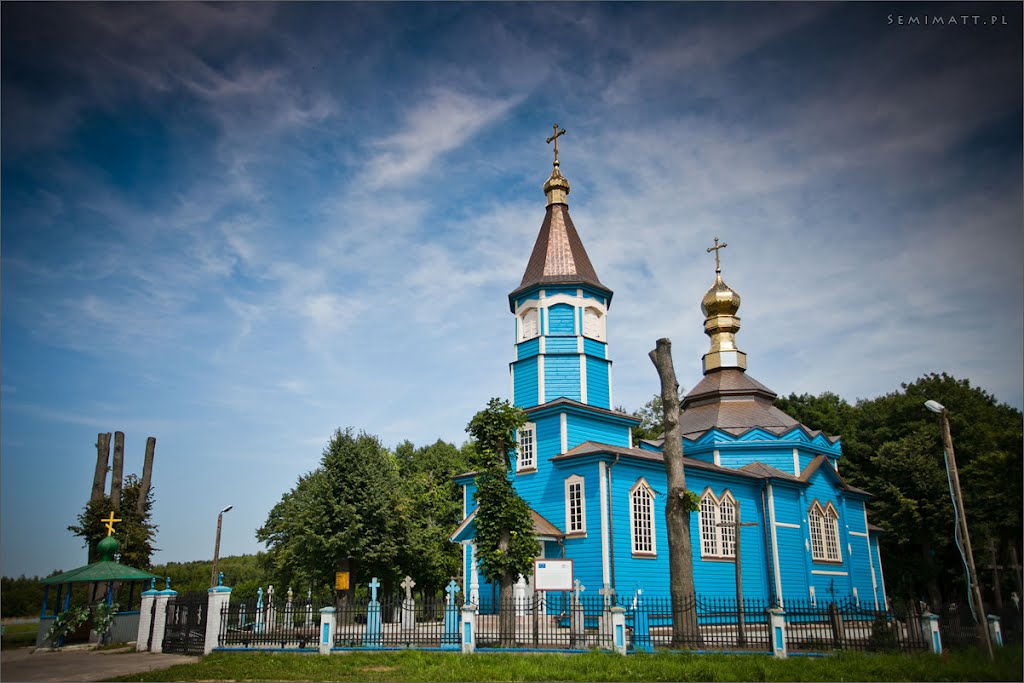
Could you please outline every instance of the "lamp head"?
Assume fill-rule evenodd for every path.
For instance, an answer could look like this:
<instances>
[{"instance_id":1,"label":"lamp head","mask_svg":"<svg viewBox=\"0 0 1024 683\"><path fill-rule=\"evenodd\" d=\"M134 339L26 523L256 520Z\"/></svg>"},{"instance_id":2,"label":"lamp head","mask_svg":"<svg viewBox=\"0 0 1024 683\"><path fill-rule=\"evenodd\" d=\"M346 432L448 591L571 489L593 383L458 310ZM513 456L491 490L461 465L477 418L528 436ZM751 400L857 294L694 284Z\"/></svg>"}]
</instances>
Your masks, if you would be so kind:
<instances>
[{"instance_id":1,"label":"lamp head","mask_svg":"<svg viewBox=\"0 0 1024 683\"><path fill-rule=\"evenodd\" d=\"M925 401L925 407L930 411L938 414L942 414L945 410L944 406L936 401L932 400Z\"/></svg>"},{"instance_id":2,"label":"lamp head","mask_svg":"<svg viewBox=\"0 0 1024 683\"><path fill-rule=\"evenodd\" d=\"M228 506L224 508L221 512L221 514L228 512L233 509L233 505L228 505Z\"/></svg>"}]
</instances>

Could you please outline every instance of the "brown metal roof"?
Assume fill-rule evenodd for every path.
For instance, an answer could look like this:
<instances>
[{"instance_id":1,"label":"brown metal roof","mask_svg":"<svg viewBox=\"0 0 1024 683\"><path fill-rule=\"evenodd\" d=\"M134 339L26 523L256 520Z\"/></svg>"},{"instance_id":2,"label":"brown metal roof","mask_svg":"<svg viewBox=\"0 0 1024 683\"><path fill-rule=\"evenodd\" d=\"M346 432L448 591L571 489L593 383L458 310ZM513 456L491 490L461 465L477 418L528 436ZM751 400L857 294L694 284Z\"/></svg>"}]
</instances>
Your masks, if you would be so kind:
<instances>
[{"instance_id":1,"label":"brown metal roof","mask_svg":"<svg viewBox=\"0 0 1024 683\"><path fill-rule=\"evenodd\" d=\"M553 524L531 508L530 509L531 518L535 535L541 537L553 537L557 539L563 538L565 534ZM449 537L452 541L461 535L473 522L477 514L478 508L476 508L463 520Z\"/></svg>"},{"instance_id":2,"label":"brown metal roof","mask_svg":"<svg viewBox=\"0 0 1024 683\"><path fill-rule=\"evenodd\" d=\"M759 462L752 462L739 469L767 478L771 478L787 480L795 482L802 482L799 478L793 475L763 463Z\"/></svg>"},{"instance_id":3,"label":"brown metal roof","mask_svg":"<svg viewBox=\"0 0 1024 683\"><path fill-rule=\"evenodd\" d=\"M575 228L565 204L555 203L547 207L545 217L519 287L510 294L510 298L526 288L539 284L588 284L609 291L600 281Z\"/></svg>"}]
</instances>

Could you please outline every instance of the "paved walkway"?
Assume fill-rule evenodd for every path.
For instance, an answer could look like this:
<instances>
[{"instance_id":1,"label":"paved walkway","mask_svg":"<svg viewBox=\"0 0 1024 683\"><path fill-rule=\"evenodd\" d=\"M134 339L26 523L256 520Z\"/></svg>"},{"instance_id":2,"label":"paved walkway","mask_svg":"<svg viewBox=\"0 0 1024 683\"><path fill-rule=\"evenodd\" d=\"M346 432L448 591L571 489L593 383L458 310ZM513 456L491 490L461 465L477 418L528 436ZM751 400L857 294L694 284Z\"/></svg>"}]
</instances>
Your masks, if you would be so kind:
<instances>
[{"instance_id":1,"label":"paved walkway","mask_svg":"<svg viewBox=\"0 0 1024 683\"><path fill-rule=\"evenodd\" d=\"M167 668L176 664L195 663L199 658L180 655L70 649L55 652L44 649L19 648L0 652L0 681L106 681L113 677Z\"/></svg>"}]
</instances>

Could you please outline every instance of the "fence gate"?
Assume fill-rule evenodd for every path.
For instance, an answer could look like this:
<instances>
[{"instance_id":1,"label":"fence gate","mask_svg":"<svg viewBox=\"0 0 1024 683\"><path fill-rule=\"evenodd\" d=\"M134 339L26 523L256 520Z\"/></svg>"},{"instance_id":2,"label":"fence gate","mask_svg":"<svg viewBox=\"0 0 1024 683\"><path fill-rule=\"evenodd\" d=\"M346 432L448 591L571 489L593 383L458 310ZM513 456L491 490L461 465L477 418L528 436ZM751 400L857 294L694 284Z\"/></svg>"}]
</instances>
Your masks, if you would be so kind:
<instances>
[{"instance_id":1,"label":"fence gate","mask_svg":"<svg viewBox=\"0 0 1024 683\"><path fill-rule=\"evenodd\" d=\"M206 628L208 596L204 593L173 596L168 600L165 631L162 647L163 652L198 656L203 654Z\"/></svg>"}]
</instances>

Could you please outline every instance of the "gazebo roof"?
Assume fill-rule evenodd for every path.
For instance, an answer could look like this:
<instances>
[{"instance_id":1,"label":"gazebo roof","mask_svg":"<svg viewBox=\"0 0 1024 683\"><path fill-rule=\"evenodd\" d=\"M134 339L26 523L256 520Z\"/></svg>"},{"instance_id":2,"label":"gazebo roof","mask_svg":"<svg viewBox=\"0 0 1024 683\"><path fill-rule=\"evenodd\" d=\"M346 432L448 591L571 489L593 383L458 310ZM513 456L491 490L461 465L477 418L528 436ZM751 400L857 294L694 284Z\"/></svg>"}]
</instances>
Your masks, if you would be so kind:
<instances>
[{"instance_id":1,"label":"gazebo roof","mask_svg":"<svg viewBox=\"0 0 1024 683\"><path fill-rule=\"evenodd\" d=\"M154 574L112 561L101 560L97 562L40 580L42 584L88 583L96 582L146 580L156 578Z\"/></svg>"}]
</instances>

